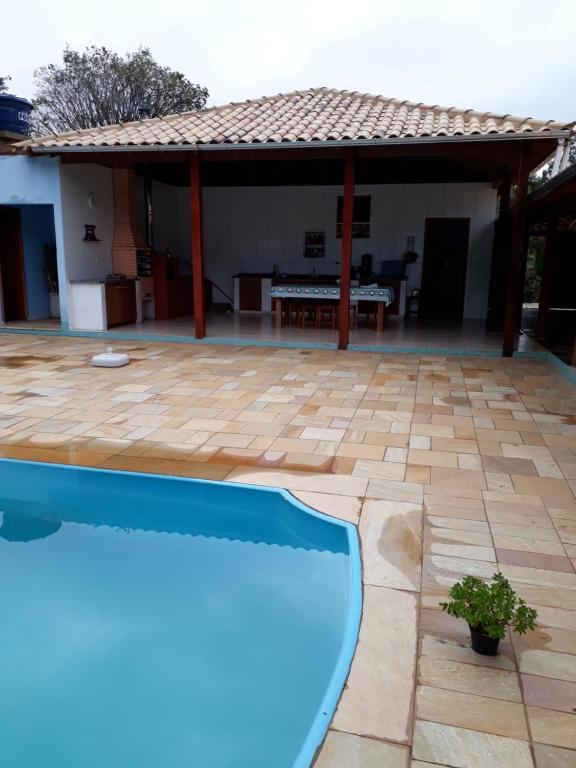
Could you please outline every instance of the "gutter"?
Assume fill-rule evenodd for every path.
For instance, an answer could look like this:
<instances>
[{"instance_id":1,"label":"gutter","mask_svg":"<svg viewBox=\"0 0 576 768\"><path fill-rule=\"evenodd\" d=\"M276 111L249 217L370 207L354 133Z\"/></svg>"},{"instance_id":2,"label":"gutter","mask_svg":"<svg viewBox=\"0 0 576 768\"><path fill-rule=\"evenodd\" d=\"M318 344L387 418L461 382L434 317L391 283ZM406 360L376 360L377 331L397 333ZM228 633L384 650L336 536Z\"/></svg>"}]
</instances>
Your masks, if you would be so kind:
<instances>
[{"instance_id":1,"label":"gutter","mask_svg":"<svg viewBox=\"0 0 576 768\"><path fill-rule=\"evenodd\" d=\"M549 193L569 180L576 178L576 164L573 164L565 169L565 170L559 173L529 195L526 199L527 204L533 204L546 197Z\"/></svg>"},{"instance_id":2,"label":"gutter","mask_svg":"<svg viewBox=\"0 0 576 768\"><path fill-rule=\"evenodd\" d=\"M572 143L571 140L571 136L564 142L564 149L559 164L559 173L565 170L567 166Z\"/></svg>"},{"instance_id":3,"label":"gutter","mask_svg":"<svg viewBox=\"0 0 576 768\"><path fill-rule=\"evenodd\" d=\"M34 154L129 152L172 152L176 151L197 152L225 151L229 150L252 151L262 151L271 149L328 148L351 148L448 144L454 144L502 141L535 140L570 137L570 130L557 130L544 133L503 134L443 136L439 137L422 137L344 140L323 140L287 142L280 141L257 143L195 144L173 144L82 146L56 146L30 147L29 150Z\"/></svg>"},{"instance_id":4,"label":"gutter","mask_svg":"<svg viewBox=\"0 0 576 768\"><path fill-rule=\"evenodd\" d=\"M559 138L557 146L554 156L553 164L551 172L551 178L557 175L560 169L560 164L565 144L567 140L564 138Z\"/></svg>"}]
</instances>

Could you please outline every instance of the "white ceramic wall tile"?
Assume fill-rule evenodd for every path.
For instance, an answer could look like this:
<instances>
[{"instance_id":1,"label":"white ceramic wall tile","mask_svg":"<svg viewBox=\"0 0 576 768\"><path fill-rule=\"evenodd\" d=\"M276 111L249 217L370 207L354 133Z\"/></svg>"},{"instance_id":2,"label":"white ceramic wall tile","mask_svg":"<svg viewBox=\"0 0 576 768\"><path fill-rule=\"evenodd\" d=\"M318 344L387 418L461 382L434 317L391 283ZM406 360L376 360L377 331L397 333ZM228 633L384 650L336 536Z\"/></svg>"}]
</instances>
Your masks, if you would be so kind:
<instances>
[{"instance_id":1,"label":"white ceramic wall tile","mask_svg":"<svg viewBox=\"0 0 576 768\"><path fill-rule=\"evenodd\" d=\"M113 203L112 173L110 169L90 164L62 165L61 170L61 182L64 244L68 280L93 279L100 279L112 271ZM87 243L83 242L85 224L96 225L96 235L101 241L97 243ZM92 207L89 203L89 197L96 204Z\"/></svg>"},{"instance_id":2,"label":"white ceramic wall tile","mask_svg":"<svg viewBox=\"0 0 576 768\"><path fill-rule=\"evenodd\" d=\"M203 191L205 273L230 294L233 290L232 277L237 272L270 272L275 263L286 272L309 273L314 269L320 274L339 273L340 241L336 237L336 201L343 188L337 186L318 187L208 187ZM375 271L383 259L401 259L408 235L415 237L415 250L422 256L425 218L470 217L470 241L466 291L465 317L485 317L492 249L493 225L496 212L496 192L489 184L467 184L363 185L357 187L357 194L368 194L372 196L371 238L353 241L353 263L359 263L362 253L373 253ZM190 260L190 234L188 190L154 183L153 190L155 244L157 248L168 247L183 260ZM309 229L323 229L326 233L325 258L312 260L303 258L303 233ZM420 286L422 262L421 257L410 269L409 288Z\"/></svg>"}]
</instances>

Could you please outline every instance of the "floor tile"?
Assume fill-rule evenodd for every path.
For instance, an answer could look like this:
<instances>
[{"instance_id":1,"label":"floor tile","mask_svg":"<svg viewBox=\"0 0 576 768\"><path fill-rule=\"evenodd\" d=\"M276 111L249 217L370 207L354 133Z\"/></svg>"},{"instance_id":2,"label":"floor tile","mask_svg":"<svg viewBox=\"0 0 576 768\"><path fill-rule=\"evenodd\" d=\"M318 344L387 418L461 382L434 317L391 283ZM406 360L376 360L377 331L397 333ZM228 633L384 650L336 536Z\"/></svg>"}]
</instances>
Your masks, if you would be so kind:
<instances>
[{"instance_id":1,"label":"floor tile","mask_svg":"<svg viewBox=\"0 0 576 768\"><path fill-rule=\"evenodd\" d=\"M551 541L523 538L519 536L497 534L493 530L493 535L494 545L497 550L510 550L528 554L534 553L559 556L561 557L565 555L563 545L558 541Z\"/></svg>"},{"instance_id":2,"label":"floor tile","mask_svg":"<svg viewBox=\"0 0 576 768\"><path fill-rule=\"evenodd\" d=\"M447 468L441 467L432 467L431 480L431 486L453 488L463 487L465 488L486 489L486 483L483 472Z\"/></svg>"},{"instance_id":3,"label":"floor tile","mask_svg":"<svg viewBox=\"0 0 576 768\"><path fill-rule=\"evenodd\" d=\"M419 484L415 483L402 482L393 480L386 480L379 478L377 479L371 479L368 483L366 494L367 498L378 498L396 501L421 504L423 500L423 486Z\"/></svg>"},{"instance_id":4,"label":"floor tile","mask_svg":"<svg viewBox=\"0 0 576 768\"><path fill-rule=\"evenodd\" d=\"M507 475L516 474L530 476L537 476L538 473L533 460L486 455L481 459L485 472L499 473Z\"/></svg>"},{"instance_id":5,"label":"floor tile","mask_svg":"<svg viewBox=\"0 0 576 768\"><path fill-rule=\"evenodd\" d=\"M524 673L562 680L571 681L576 683L576 655L546 650L536 649L522 649L520 653L519 666L521 672Z\"/></svg>"},{"instance_id":6,"label":"floor tile","mask_svg":"<svg viewBox=\"0 0 576 768\"><path fill-rule=\"evenodd\" d=\"M362 508L359 529L362 545L365 584L415 591L420 589L421 567L421 552L422 518L421 505L383 500L366 500Z\"/></svg>"},{"instance_id":7,"label":"floor tile","mask_svg":"<svg viewBox=\"0 0 576 768\"><path fill-rule=\"evenodd\" d=\"M416 633L417 605L415 595L401 591L366 585L364 589L364 608L359 640L348 681L333 721L333 727L340 731L390 740L401 743L409 743L411 736L411 714L416 658Z\"/></svg>"},{"instance_id":8,"label":"floor tile","mask_svg":"<svg viewBox=\"0 0 576 768\"><path fill-rule=\"evenodd\" d=\"M423 465L433 467L447 467L458 468L457 453L448 453L441 451L424 450L412 448L408 449L408 463L416 465Z\"/></svg>"},{"instance_id":9,"label":"floor tile","mask_svg":"<svg viewBox=\"0 0 576 768\"><path fill-rule=\"evenodd\" d=\"M521 675L524 698L527 705L546 709L551 709L570 713L574 713L576 706L576 682L571 682L526 674Z\"/></svg>"},{"instance_id":10,"label":"floor tile","mask_svg":"<svg viewBox=\"0 0 576 768\"><path fill-rule=\"evenodd\" d=\"M469 630L465 622L454 619L443 612L437 611L429 611L426 616L421 616L420 629L429 632L437 631L438 635L423 633L421 639L420 653L422 657L429 657L433 659L440 659L487 668L491 668L499 670L514 671L515 667L512 647L507 643L502 641L499 648L499 653L494 656L483 656L474 652L471 647ZM449 638L457 626L462 639ZM437 623L429 620L431 614L442 620ZM448 626L449 622L453 625Z\"/></svg>"},{"instance_id":11,"label":"floor tile","mask_svg":"<svg viewBox=\"0 0 576 768\"><path fill-rule=\"evenodd\" d=\"M383 768L408 768L410 756L408 747L392 744L377 740L330 730L322 747L319 757L314 764L314 768Z\"/></svg>"},{"instance_id":12,"label":"floor tile","mask_svg":"<svg viewBox=\"0 0 576 768\"><path fill-rule=\"evenodd\" d=\"M514 702L521 702L522 698L516 673L469 663L463 663L446 659L430 657L424 655L420 658L418 670L418 681L420 685L445 689L451 691L474 694L481 692L483 696Z\"/></svg>"},{"instance_id":13,"label":"floor tile","mask_svg":"<svg viewBox=\"0 0 576 768\"><path fill-rule=\"evenodd\" d=\"M361 505L360 499L352 497L327 493L308 492L295 490L291 492L293 496L312 508L331 516L356 524L358 523L360 515Z\"/></svg>"},{"instance_id":14,"label":"floor tile","mask_svg":"<svg viewBox=\"0 0 576 768\"><path fill-rule=\"evenodd\" d=\"M500 564L500 571L510 580L521 583L532 584L536 586L546 586L563 588L563 589L576 591L576 573L568 573L546 569L526 567L516 565Z\"/></svg>"},{"instance_id":15,"label":"floor tile","mask_svg":"<svg viewBox=\"0 0 576 768\"><path fill-rule=\"evenodd\" d=\"M528 733L522 704L475 695L425 686L418 686L416 694L416 718L508 737L519 739L528 739Z\"/></svg>"},{"instance_id":16,"label":"floor tile","mask_svg":"<svg viewBox=\"0 0 576 768\"><path fill-rule=\"evenodd\" d=\"M534 477L527 477L515 474L511 474L512 481L515 489L521 494L525 493L553 497L563 497L565 496L572 497L572 490L566 481L552 478Z\"/></svg>"},{"instance_id":17,"label":"floor tile","mask_svg":"<svg viewBox=\"0 0 576 768\"><path fill-rule=\"evenodd\" d=\"M244 468L240 466L235 468L225 478L230 481L257 485L274 486L291 490L310 491L358 497L364 496L368 483L366 479L344 475L329 475L295 471L277 472L249 467Z\"/></svg>"},{"instance_id":18,"label":"floor tile","mask_svg":"<svg viewBox=\"0 0 576 768\"><path fill-rule=\"evenodd\" d=\"M455 768L533 768L533 763L528 743L525 741L437 723L416 720L414 730L413 756L417 759Z\"/></svg>"},{"instance_id":19,"label":"floor tile","mask_svg":"<svg viewBox=\"0 0 576 768\"><path fill-rule=\"evenodd\" d=\"M552 745L574 750L576 749L576 714L570 714L553 710L528 706L527 713L533 740L539 743Z\"/></svg>"},{"instance_id":20,"label":"floor tile","mask_svg":"<svg viewBox=\"0 0 576 768\"><path fill-rule=\"evenodd\" d=\"M568 750L562 748L539 744L534 744L534 753L536 761L536 768L573 768L576 764L576 751Z\"/></svg>"},{"instance_id":21,"label":"floor tile","mask_svg":"<svg viewBox=\"0 0 576 768\"><path fill-rule=\"evenodd\" d=\"M569 558L556 555L533 552L525 552L512 549L507 549L497 548L496 551L498 562L509 565L516 565L558 571L568 573L574 573L574 570L570 562Z\"/></svg>"}]
</instances>

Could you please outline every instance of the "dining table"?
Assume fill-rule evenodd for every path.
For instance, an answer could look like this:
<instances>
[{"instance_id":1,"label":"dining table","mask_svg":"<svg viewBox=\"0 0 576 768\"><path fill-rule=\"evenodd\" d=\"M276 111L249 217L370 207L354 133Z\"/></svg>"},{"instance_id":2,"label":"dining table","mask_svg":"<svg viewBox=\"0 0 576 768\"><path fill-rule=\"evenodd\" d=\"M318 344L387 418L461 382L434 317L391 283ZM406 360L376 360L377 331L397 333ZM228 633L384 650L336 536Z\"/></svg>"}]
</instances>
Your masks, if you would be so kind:
<instances>
[{"instance_id":1,"label":"dining table","mask_svg":"<svg viewBox=\"0 0 576 768\"><path fill-rule=\"evenodd\" d=\"M283 311L282 306L283 301L299 301L334 302L340 300L340 286L332 284L321 285L290 284L286 285L271 285L270 293L275 315L275 328L281 328ZM377 302L376 317L376 331L382 331L385 325L386 313L386 308L394 302L394 291L391 287L368 286L351 286L349 295L351 305L360 302Z\"/></svg>"}]
</instances>

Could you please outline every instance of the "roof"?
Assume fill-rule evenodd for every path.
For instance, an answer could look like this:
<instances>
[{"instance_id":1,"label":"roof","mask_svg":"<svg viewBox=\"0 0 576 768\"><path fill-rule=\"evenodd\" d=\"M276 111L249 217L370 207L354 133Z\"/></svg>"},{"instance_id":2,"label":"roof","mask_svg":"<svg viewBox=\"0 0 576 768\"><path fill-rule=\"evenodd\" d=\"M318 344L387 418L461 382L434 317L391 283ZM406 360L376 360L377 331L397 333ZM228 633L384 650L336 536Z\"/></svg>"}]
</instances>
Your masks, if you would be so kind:
<instances>
[{"instance_id":1,"label":"roof","mask_svg":"<svg viewBox=\"0 0 576 768\"><path fill-rule=\"evenodd\" d=\"M533 212L543 214L547 212L551 215L569 212L576 214L576 163L569 166L528 195L527 202Z\"/></svg>"},{"instance_id":2,"label":"roof","mask_svg":"<svg viewBox=\"0 0 576 768\"><path fill-rule=\"evenodd\" d=\"M168 148L180 145L245 145L308 142L347 142L403 140L425 138L524 136L528 135L547 137L569 129L562 123L448 107L432 106L362 93L324 88L314 88L168 116L47 136L22 142L20 146L34 150L80 147L162 146Z\"/></svg>"}]
</instances>

